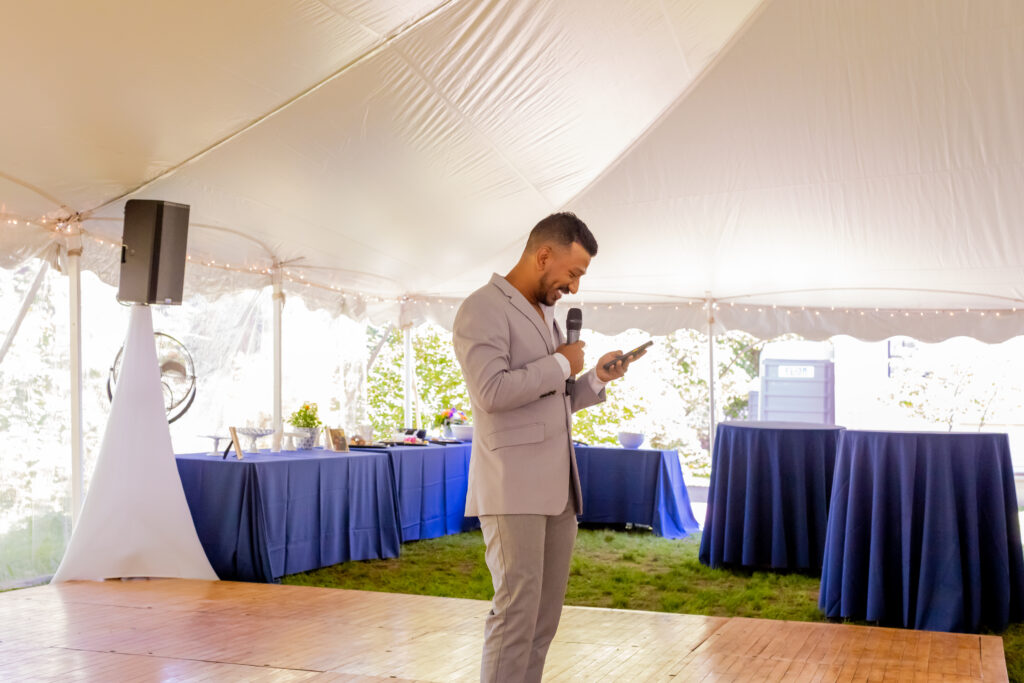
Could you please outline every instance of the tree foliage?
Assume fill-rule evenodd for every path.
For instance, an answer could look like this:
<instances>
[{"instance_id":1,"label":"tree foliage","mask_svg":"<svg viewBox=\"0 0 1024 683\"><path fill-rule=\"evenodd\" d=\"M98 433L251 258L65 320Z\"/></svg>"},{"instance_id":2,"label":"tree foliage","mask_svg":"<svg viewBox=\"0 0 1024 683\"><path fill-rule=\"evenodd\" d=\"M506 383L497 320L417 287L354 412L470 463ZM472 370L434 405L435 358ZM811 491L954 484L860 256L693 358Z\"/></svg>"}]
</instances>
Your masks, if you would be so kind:
<instances>
[{"instance_id":1,"label":"tree foliage","mask_svg":"<svg viewBox=\"0 0 1024 683\"><path fill-rule=\"evenodd\" d=\"M657 447L678 449L684 463L695 473L709 474L711 462L709 447L709 356L707 336L697 330L684 329L665 336L664 341L666 356L664 378L668 399L678 412L676 419L653 425L655 430L651 443ZM739 419L747 417L749 385L758 375L761 349L767 343L739 330L716 336L714 348L715 371L716 422L724 418Z\"/></svg>"},{"instance_id":2,"label":"tree foliage","mask_svg":"<svg viewBox=\"0 0 1024 683\"><path fill-rule=\"evenodd\" d=\"M414 384L415 393L414 413L418 411L421 426L429 429L439 425L441 412L450 407L460 408L471 419L471 409L469 397L461 371L454 354L451 333L435 325L426 324L414 329L412 335L412 343L416 366ZM386 333L385 341L370 370L367 383L367 402L370 422L377 438L389 437L395 429L413 424L413 416L404 416L404 347L402 331L397 329L384 329L369 327L367 334L368 347L372 351Z\"/></svg>"},{"instance_id":3,"label":"tree foliage","mask_svg":"<svg viewBox=\"0 0 1024 683\"><path fill-rule=\"evenodd\" d=\"M913 351L903 356L890 359L891 390L881 399L884 403L897 406L905 416L922 425L940 425L948 431L967 428L981 430L991 422L1013 423L1018 421L1022 405L1022 396L1019 387L998 380L1005 376L1013 376L1021 371L1020 360L1007 362L996 353L979 354L975 356L964 355L951 361L948 352L944 352L939 345L912 345Z\"/></svg>"},{"instance_id":4,"label":"tree foliage","mask_svg":"<svg viewBox=\"0 0 1024 683\"><path fill-rule=\"evenodd\" d=\"M0 367L0 392L5 399L0 407L0 432L5 446L0 461L0 582L54 571L70 527L68 516L70 490L66 462L69 426L66 399L69 389L67 343L61 344L56 292L53 285L63 280L51 272L46 277L12 346ZM12 321L39 268L38 262L30 262L12 271L2 272L4 318ZM56 520L56 525L43 521Z\"/></svg>"},{"instance_id":5,"label":"tree foliage","mask_svg":"<svg viewBox=\"0 0 1024 683\"><path fill-rule=\"evenodd\" d=\"M647 435L649 447L679 451L685 464L699 474L710 472L710 455L708 451L708 365L706 336L694 330L682 330L658 339L648 356L638 362L655 364L656 381L646 384L628 379L607 385L607 401L575 413L573 438L591 444L616 444L618 431L641 431ZM450 332L429 324L413 330L413 347L416 360L416 393L422 416L421 425L429 428L437 425L440 412L452 406L469 412L470 404L461 371L454 356ZM748 384L758 375L760 354L765 342L738 331L715 338L717 419L746 417ZM367 391L370 419L378 437L390 435L396 428L409 422L403 414L403 344L401 331L391 329L369 374ZM607 338L585 331L584 338L590 348L631 347L632 339ZM367 348L375 349L385 330L368 328Z\"/></svg>"}]
</instances>

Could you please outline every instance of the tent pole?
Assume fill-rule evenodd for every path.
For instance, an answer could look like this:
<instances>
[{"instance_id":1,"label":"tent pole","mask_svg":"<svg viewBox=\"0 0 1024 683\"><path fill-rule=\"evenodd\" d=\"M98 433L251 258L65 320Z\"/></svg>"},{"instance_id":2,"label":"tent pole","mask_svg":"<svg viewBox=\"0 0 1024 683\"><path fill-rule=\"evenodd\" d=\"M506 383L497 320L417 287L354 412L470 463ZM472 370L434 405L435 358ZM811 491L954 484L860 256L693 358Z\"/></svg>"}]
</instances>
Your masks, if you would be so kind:
<instances>
[{"instance_id":1,"label":"tent pole","mask_svg":"<svg viewBox=\"0 0 1024 683\"><path fill-rule=\"evenodd\" d=\"M708 384L709 388L708 419L709 431L708 436L709 452L713 453L716 424L715 415L715 373L714 346L715 337L713 328L714 322L714 304L710 292L706 292L707 329L709 364Z\"/></svg>"},{"instance_id":2,"label":"tent pole","mask_svg":"<svg viewBox=\"0 0 1024 683\"><path fill-rule=\"evenodd\" d=\"M414 360L412 342L411 325L403 328L404 346L404 427L409 428L414 425L412 413L413 397L413 366Z\"/></svg>"},{"instance_id":3,"label":"tent pole","mask_svg":"<svg viewBox=\"0 0 1024 683\"><path fill-rule=\"evenodd\" d=\"M44 260L41 265L36 277L25 296L18 313L8 332L0 349L0 365L11 346L28 311L34 301L39 288L49 267L49 262Z\"/></svg>"},{"instance_id":4,"label":"tent pole","mask_svg":"<svg viewBox=\"0 0 1024 683\"><path fill-rule=\"evenodd\" d=\"M367 362L366 374L369 374L372 369L373 365L379 354L382 348L387 342L391 332L393 325L389 322L383 330L379 341L371 353Z\"/></svg>"},{"instance_id":5,"label":"tent pole","mask_svg":"<svg viewBox=\"0 0 1024 683\"><path fill-rule=\"evenodd\" d=\"M83 437L82 383L81 278L80 257L82 253L82 242L79 222L72 222L69 226L69 234L66 245L68 260L70 331L70 339L71 423L71 511L72 529L77 524L82 506L84 482L83 461L84 444Z\"/></svg>"},{"instance_id":6,"label":"tent pole","mask_svg":"<svg viewBox=\"0 0 1024 683\"><path fill-rule=\"evenodd\" d=\"M272 297L273 311L273 347L274 369L273 394L273 428L276 433L283 430L282 418L282 319L284 300L282 285L283 277L281 264L275 264L272 274L273 293Z\"/></svg>"}]
</instances>

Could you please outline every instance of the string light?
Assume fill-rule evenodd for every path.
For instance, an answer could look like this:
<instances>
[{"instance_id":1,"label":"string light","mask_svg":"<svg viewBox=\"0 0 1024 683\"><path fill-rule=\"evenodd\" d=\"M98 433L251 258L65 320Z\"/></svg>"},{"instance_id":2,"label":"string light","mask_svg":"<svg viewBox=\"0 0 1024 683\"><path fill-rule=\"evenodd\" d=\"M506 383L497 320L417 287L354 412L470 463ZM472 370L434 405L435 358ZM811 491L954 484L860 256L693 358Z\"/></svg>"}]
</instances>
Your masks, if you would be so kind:
<instances>
[{"instance_id":1,"label":"string light","mask_svg":"<svg viewBox=\"0 0 1024 683\"><path fill-rule=\"evenodd\" d=\"M285 281L352 297L359 303L421 303L431 307L433 302L427 297L384 297L354 292L332 284L320 284L306 280L305 275L285 269L283 273ZM0 220L10 226L33 225L62 235L71 234L76 228L78 216L55 219L32 220L21 217L5 216L0 212ZM186 258L190 264L252 275L273 275L273 269L252 264L239 266L213 259L203 260L187 253ZM95 243L116 249L122 248L121 240L112 240L79 228L81 236ZM700 299L670 304L673 311L679 311L684 303L688 309L697 303L713 310L721 307L716 300ZM990 312L993 317L1002 317L1003 312L1018 314L1018 306L1013 306L1008 311L996 310L975 310L981 318ZM914 311L900 309L884 311L879 307L873 307L874 313L887 312L891 319L899 313L908 318ZM971 314L971 307L965 307L961 310L933 310L936 316L945 314L954 318L958 312ZM615 308L616 303L585 304L581 302L581 306L589 306L595 310ZM442 306L447 303L449 309L454 310L456 306L437 296L433 301ZM647 311L653 311L657 308L667 308L667 304L646 304ZM814 315L820 317L823 309L812 308ZM787 315L792 315L795 308L783 307ZM865 310L853 309L860 316L867 315ZM747 305L741 305L743 312L750 312L751 308ZM736 308L737 301L729 301L729 308ZM924 317L927 311L917 310L918 317ZM829 305L828 310L834 313L837 309L835 305ZM804 312L808 311L807 305L801 305L799 311ZM618 307L626 307L628 302L620 301ZM778 304L770 304L774 312L779 308ZM640 310L640 304L632 304L634 310ZM757 313L764 313L764 307L757 307ZM849 315L852 311L847 308L842 311Z\"/></svg>"}]
</instances>

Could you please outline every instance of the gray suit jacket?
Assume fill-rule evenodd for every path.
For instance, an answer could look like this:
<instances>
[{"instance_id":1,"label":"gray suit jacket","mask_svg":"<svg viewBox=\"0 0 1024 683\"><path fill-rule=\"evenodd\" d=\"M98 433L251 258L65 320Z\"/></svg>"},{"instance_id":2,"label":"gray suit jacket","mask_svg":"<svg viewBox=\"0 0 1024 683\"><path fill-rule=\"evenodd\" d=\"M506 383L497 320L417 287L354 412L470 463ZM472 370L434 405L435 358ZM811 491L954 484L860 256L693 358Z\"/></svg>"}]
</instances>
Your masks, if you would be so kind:
<instances>
[{"instance_id":1,"label":"gray suit jacket","mask_svg":"<svg viewBox=\"0 0 1024 683\"><path fill-rule=\"evenodd\" d=\"M571 437L571 412L602 402L606 397L603 389L597 394L586 374L578 378L571 400L565 393L565 380L550 335L542 319L521 293L504 278L496 273L488 284L470 295L458 310L453 329L455 353L464 373L472 405L474 429L466 509L467 516L503 514L531 514L558 515L564 510L571 481L578 511L583 511L579 479ZM564 343L564 335L558 327L558 343Z\"/></svg>"}]
</instances>

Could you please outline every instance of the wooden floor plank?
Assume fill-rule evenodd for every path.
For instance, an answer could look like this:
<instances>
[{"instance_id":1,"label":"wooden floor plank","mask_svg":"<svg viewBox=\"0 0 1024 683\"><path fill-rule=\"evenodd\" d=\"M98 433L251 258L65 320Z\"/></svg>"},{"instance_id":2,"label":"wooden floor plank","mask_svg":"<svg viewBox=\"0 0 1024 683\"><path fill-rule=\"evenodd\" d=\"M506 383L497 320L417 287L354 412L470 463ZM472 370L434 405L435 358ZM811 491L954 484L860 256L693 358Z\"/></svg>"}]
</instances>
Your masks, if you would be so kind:
<instances>
[{"instance_id":1,"label":"wooden floor plank","mask_svg":"<svg viewBox=\"0 0 1024 683\"><path fill-rule=\"evenodd\" d=\"M483 628L489 602L280 585L174 580L135 580L71 583L0 593L0 680L281 681L344 683L391 681L478 681ZM1007 681L1001 638L831 624L709 617L567 606L545 670L545 681L876 681Z\"/></svg>"}]
</instances>

